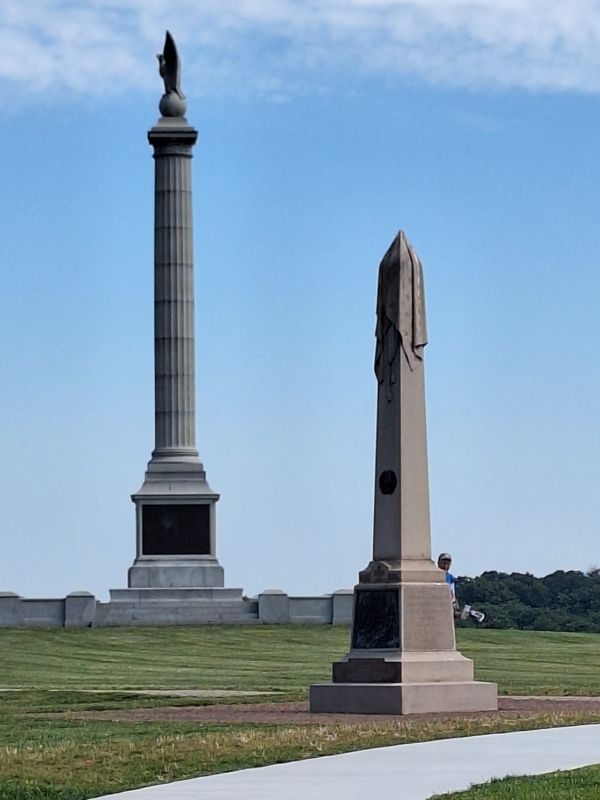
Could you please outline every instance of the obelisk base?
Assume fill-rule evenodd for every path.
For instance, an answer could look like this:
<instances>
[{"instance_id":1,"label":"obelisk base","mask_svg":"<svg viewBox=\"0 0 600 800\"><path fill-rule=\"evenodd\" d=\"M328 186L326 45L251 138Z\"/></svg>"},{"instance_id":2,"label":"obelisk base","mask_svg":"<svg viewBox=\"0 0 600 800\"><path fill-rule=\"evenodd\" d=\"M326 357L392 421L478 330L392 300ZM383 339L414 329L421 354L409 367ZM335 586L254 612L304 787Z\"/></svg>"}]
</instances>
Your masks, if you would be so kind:
<instances>
[{"instance_id":1,"label":"obelisk base","mask_svg":"<svg viewBox=\"0 0 600 800\"><path fill-rule=\"evenodd\" d=\"M498 710L497 689L495 684L482 682L467 681L461 682L397 683L361 683L315 684L310 687L310 711L314 713L341 713L385 715L402 715L413 714L494 711Z\"/></svg>"},{"instance_id":2,"label":"obelisk base","mask_svg":"<svg viewBox=\"0 0 600 800\"><path fill-rule=\"evenodd\" d=\"M310 689L310 708L311 712L382 714L411 714L420 713L497 710L497 685L474 681L473 662L456 650L452 604L449 586L440 580L442 573L424 559L412 573L417 580L396 581L396 575L411 573L400 564L392 570L390 562L373 562L361 575L361 582L355 588L351 648L347 655L333 664L332 683L312 685Z\"/></svg>"}]
</instances>

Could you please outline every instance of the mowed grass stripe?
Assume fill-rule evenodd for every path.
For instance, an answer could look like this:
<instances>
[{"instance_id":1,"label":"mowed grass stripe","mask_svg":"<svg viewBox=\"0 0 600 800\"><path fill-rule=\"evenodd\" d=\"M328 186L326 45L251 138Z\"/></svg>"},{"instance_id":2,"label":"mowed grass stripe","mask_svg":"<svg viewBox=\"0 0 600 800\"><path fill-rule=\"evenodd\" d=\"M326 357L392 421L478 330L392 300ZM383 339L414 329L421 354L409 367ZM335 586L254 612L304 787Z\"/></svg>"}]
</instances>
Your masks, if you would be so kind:
<instances>
[{"instance_id":1,"label":"mowed grass stripe","mask_svg":"<svg viewBox=\"0 0 600 800\"><path fill-rule=\"evenodd\" d=\"M326 658L330 661L342 652L349 634L344 630L321 626L283 627L212 626L193 628L180 628L72 630L0 630L0 645L5 656L0 663L0 687L79 688L226 688L231 689L296 688L303 679L317 680L322 678Z\"/></svg>"},{"instance_id":2,"label":"mowed grass stripe","mask_svg":"<svg viewBox=\"0 0 600 800\"><path fill-rule=\"evenodd\" d=\"M187 689L268 690L305 692L310 683L329 679L332 662L348 651L349 629L344 626L206 626L196 627L95 629L73 630L26 630L0 629L0 688L81 689ZM600 695L600 635L594 634L464 629L457 631L458 645L463 654L474 659L477 679L496 681L504 694L559 694Z\"/></svg>"},{"instance_id":3,"label":"mowed grass stripe","mask_svg":"<svg viewBox=\"0 0 600 800\"><path fill-rule=\"evenodd\" d=\"M457 630L459 646L463 653L475 660L476 674L477 679L497 681L502 694L600 695L600 634L590 634L547 632L479 630Z\"/></svg>"}]
</instances>

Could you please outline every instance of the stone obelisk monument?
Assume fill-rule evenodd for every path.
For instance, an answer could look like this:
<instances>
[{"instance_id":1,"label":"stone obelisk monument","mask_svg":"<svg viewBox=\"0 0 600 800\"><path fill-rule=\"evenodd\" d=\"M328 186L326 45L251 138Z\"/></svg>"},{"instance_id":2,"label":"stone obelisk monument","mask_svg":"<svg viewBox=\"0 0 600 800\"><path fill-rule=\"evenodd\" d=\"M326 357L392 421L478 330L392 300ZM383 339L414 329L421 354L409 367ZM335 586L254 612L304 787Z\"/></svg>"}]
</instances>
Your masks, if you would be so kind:
<instances>
[{"instance_id":1,"label":"stone obelisk monument","mask_svg":"<svg viewBox=\"0 0 600 800\"><path fill-rule=\"evenodd\" d=\"M187 104L180 87L180 62L173 39L167 31L163 54L158 56L165 92L158 105L162 116L147 135L154 150L155 178L154 348L155 356L155 444L142 487L132 498L136 505L137 533L137 555L128 577L129 588L223 587L223 568L218 563L215 550L215 505L220 496L211 490L196 448L195 433L195 361L193 235L191 167L192 151L198 132L185 119Z\"/></svg>"},{"instance_id":2,"label":"stone obelisk monument","mask_svg":"<svg viewBox=\"0 0 600 800\"><path fill-rule=\"evenodd\" d=\"M497 709L497 685L473 681L473 663L456 650L451 594L444 575L431 560L423 353L427 340L422 265L402 230L392 243L379 266L375 366L378 388L373 559L360 576L355 590L350 652L333 666L333 683L310 686L310 708L316 712L399 714Z\"/></svg>"}]
</instances>

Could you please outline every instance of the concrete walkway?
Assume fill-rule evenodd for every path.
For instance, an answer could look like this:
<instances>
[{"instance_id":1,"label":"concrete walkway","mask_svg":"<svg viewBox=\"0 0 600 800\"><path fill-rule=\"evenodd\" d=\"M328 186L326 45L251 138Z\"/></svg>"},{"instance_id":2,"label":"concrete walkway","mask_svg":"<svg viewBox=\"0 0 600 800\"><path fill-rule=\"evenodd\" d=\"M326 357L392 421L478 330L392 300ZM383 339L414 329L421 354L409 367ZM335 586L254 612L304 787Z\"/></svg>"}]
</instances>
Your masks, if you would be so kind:
<instances>
[{"instance_id":1,"label":"concrete walkway","mask_svg":"<svg viewBox=\"0 0 600 800\"><path fill-rule=\"evenodd\" d=\"M510 775L531 775L576 768L600 763L600 724L449 739L379 748L209 776L104 796L97 800L363 800L376 797L387 797L399 800L425 800L435 794L466 789L471 785Z\"/></svg>"}]
</instances>

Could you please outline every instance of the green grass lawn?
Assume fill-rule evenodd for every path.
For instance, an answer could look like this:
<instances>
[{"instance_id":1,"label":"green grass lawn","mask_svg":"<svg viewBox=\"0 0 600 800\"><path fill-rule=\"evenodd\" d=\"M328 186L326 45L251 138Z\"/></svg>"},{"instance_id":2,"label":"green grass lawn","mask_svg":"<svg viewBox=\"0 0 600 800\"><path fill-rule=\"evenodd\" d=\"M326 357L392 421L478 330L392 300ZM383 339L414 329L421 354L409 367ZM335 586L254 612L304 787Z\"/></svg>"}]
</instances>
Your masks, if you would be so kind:
<instances>
[{"instance_id":1,"label":"green grass lawn","mask_svg":"<svg viewBox=\"0 0 600 800\"><path fill-rule=\"evenodd\" d=\"M509 778L474 787L464 792L443 794L431 800L597 800L600 796L600 765L571 771L554 773L533 777Z\"/></svg>"},{"instance_id":2,"label":"green grass lawn","mask_svg":"<svg viewBox=\"0 0 600 800\"><path fill-rule=\"evenodd\" d=\"M345 626L299 626L225 626L54 630L0 629L0 688L81 689L183 689L190 688L294 691L304 693L309 683L329 679L332 661L348 650L349 632ZM600 635L594 634L463 629L457 631L459 650L475 660L477 679L496 681L503 694L563 694L600 695Z\"/></svg>"},{"instance_id":3,"label":"green grass lawn","mask_svg":"<svg viewBox=\"0 0 600 800\"><path fill-rule=\"evenodd\" d=\"M600 715L587 714L536 715L524 720L385 721L363 725L215 724L164 722L124 722L74 718L65 712L147 706L203 704L214 699L155 696L136 697L126 693L126 689L223 689L248 692L276 691L268 700L304 699L309 683L329 678L331 663L348 649L348 628L326 626L207 626L203 627L76 630L0 630L0 778L1 800L77 800L146 784L360 748L460 735L600 720ZM458 630L459 646L464 654L475 658L478 678L497 681L501 692L527 694L600 694L600 635L483 630ZM250 702L265 698L245 695L238 700Z\"/></svg>"}]
</instances>

